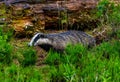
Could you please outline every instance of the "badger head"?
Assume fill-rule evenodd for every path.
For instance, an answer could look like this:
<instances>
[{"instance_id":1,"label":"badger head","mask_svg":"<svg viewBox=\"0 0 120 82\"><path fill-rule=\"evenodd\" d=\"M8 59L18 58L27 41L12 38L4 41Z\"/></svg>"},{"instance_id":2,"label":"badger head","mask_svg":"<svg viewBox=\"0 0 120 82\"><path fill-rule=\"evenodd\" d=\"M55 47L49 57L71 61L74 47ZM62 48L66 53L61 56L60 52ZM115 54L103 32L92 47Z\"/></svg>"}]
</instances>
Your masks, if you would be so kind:
<instances>
[{"instance_id":1,"label":"badger head","mask_svg":"<svg viewBox=\"0 0 120 82\"><path fill-rule=\"evenodd\" d=\"M51 41L47 36L47 35L42 33L39 33L35 34L28 45L29 46L34 46L46 44L50 44L51 42Z\"/></svg>"}]
</instances>

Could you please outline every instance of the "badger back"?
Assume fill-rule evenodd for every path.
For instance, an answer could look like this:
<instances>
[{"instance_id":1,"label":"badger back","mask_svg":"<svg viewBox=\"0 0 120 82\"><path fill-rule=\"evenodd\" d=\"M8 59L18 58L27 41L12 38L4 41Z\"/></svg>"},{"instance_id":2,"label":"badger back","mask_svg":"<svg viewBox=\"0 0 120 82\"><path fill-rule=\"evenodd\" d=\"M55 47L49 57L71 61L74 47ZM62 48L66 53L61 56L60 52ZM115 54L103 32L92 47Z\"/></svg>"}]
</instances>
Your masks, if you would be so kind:
<instances>
[{"instance_id":1,"label":"badger back","mask_svg":"<svg viewBox=\"0 0 120 82\"><path fill-rule=\"evenodd\" d=\"M90 46L90 45L95 45L95 39L90 35L85 33L85 32L82 32L82 31L67 31L67 32L63 32L63 33L61 33L56 36L56 38L54 39L63 41L67 45L68 43L71 43L71 44L77 44L77 43L83 44L83 45L87 45ZM64 41L63 40L64 40Z\"/></svg>"},{"instance_id":2,"label":"badger back","mask_svg":"<svg viewBox=\"0 0 120 82\"><path fill-rule=\"evenodd\" d=\"M65 47L69 44L79 44L77 43L85 45L90 46L95 44L95 39L91 36L85 33L86 32L78 31L69 31L65 32L56 34L48 34L48 37L50 37L54 40L52 42L54 43L50 44L56 49L59 49L64 50Z\"/></svg>"},{"instance_id":3,"label":"badger back","mask_svg":"<svg viewBox=\"0 0 120 82\"><path fill-rule=\"evenodd\" d=\"M79 31L75 33L77 34L76 35L79 37L79 41L84 45L90 46L94 46L96 43L96 42L95 38L90 35L85 33L86 32Z\"/></svg>"}]
</instances>

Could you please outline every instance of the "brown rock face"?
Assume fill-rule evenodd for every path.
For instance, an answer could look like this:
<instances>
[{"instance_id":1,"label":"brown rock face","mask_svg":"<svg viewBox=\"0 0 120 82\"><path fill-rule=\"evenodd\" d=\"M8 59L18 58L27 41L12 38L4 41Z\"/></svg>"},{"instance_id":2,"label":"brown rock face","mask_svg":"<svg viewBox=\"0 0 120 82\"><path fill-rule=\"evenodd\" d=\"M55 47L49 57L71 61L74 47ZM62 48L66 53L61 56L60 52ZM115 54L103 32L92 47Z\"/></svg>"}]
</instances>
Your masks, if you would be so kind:
<instances>
[{"instance_id":1,"label":"brown rock face","mask_svg":"<svg viewBox=\"0 0 120 82\"><path fill-rule=\"evenodd\" d=\"M23 35L27 35L32 34L36 32L45 30L46 29L61 29L65 30L70 29L82 30L86 29L90 29L97 26L94 24L97 22L96 19L95 20L92 14L91 16L91 10L95 9L98 2L98 0L58 0L45 0L42 2L41 2L42 0L39 2L34 2L40 0L17 0L19 2L14 2L15 0L8 0L10 1L6 2L10 4L8 8L7 9L7 16L11 22L10 26L11 26L15 29L16 33L16 35L23 33ZM34 1L33 3L29 1Z\"/></svg>"},{"instance_id":2,"label":"brown rock face","mask_svg":"<svg viewBox=\"0 0 120 82\"><path fill-rule=\"evenodd\" d=\"M53 3L49 3L49 4L44 6L43 9L46 20L45 21L45 29L71 29L80 30L89 29L93 28L97 26L96 22L98 22L91 13L91 11L95 9L97 4L98 4L98 1L96 0L71 0L67 1L58 1Z\"/></svg>"}]
</instances>

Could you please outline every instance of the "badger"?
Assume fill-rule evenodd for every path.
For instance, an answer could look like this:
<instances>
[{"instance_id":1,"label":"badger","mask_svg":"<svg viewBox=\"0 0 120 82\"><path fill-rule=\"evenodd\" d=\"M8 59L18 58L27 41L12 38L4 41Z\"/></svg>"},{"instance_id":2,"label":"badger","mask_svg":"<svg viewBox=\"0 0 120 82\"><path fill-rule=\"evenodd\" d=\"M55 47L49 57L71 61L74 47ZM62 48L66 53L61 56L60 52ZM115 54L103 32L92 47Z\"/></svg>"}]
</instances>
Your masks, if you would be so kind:
<instances>
[{"instance_id":1,"label":"badger","mask_svg":"<svg viewBox=\"0 0 120 82\"><path fill-rule=\"evenodd\" d=\"M48 34L40 33L35 34L28 45L31 46L39 46L45 50L47 51L51 49L50 48L54 49L56 51L64 51L64 50L68 44L72 44L73 45L77 44L81 44L89 46L94 46L96 41L95 40L92 36L85 33L86 32L78 31L71 30L69 31L68 31L60 33L52 33Z\"/></svg>"}]
</instances>

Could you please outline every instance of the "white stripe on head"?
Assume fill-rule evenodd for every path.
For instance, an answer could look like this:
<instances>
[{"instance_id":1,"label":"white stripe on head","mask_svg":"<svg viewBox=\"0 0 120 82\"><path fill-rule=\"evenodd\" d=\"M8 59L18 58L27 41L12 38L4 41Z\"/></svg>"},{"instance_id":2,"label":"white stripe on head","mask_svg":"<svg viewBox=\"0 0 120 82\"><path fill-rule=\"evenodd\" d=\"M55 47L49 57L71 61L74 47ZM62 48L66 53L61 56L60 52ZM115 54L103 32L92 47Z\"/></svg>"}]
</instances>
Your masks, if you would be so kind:
<instances>
[{"instance_id":1,"label":"white stripe on head","mask_svg":"<svg viewBox=\"0 0 120 82\"><path fill-rule=\"evenodd\" d=\"M51 41L47 38L41 38L36 42L35 42L34 46L45 44L51 44Z\"/></svg>"},{"instance_id":2,"label":"white stripe on head","mask_svg":"<svg viewBox=\"0 0 120 82\"><path fill-rule=\"evenodd\" d=\"M41 33L36 33L38 34L35 34L28 45L31 46L33 46L34 39Z\"/></svg>"}]
</instances>

